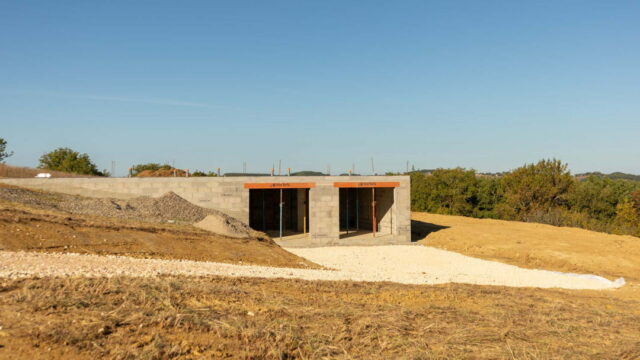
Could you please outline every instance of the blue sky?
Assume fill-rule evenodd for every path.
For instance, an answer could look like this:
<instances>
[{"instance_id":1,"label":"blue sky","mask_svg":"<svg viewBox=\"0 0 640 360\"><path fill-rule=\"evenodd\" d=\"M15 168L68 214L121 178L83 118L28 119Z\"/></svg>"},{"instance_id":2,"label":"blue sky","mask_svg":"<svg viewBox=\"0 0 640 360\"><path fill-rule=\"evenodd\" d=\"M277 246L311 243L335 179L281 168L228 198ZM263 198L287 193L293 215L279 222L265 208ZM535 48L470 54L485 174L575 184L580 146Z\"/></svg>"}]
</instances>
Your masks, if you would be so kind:
<instances>
[{"instance_id":1,"label":"blue sky","mask_svg":"<svg viewBox=\"0 0 640 360\"><path fill-rule=\"evenodd\" d=\"M417 168L464 166L482 171L502 171L553 156L567 162L574 172L598 170L640 173L640 2L634 1L218 1L4 1L0 2L0 134L16 153L7 163L34 167L41 153L63 145L89 154L99 167L109 169L114 159L119 176L133 163L175 161L177 167L209 170L221 167L223 172L240 171L245 160L251 172L266 172L280 159L284 168L325 170L328 163L334 173L344 172L354 164L357 172L370 173L370 157L374 157L377 172L404 170L407 160Z\"/></svg>"}]
</instances>

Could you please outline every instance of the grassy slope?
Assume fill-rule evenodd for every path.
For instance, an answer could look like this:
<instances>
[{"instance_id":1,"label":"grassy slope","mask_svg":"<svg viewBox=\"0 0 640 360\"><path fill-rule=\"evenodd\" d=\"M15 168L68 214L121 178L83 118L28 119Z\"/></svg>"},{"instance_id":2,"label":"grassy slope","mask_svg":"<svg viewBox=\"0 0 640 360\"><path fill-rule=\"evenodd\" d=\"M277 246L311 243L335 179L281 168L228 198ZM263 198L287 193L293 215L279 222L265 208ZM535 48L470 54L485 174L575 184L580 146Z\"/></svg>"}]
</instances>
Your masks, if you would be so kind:
<instances>
[{"instance_id":1,"label":"grassy slope","mask_svg":"<svg viewBox=\"0 0 640 360\"><path fill-rule=\"evenodd\" d=\"M640 237L612 235L574 228L552 226L540 224L431 214L425 213L412 213L413 229L421 243L428 245L458 252L471 256L498 261L528 268L535 268L570 272L595 274L611 278L624 277L628 280L640 281Z\"/></svg>"}]
</instances>

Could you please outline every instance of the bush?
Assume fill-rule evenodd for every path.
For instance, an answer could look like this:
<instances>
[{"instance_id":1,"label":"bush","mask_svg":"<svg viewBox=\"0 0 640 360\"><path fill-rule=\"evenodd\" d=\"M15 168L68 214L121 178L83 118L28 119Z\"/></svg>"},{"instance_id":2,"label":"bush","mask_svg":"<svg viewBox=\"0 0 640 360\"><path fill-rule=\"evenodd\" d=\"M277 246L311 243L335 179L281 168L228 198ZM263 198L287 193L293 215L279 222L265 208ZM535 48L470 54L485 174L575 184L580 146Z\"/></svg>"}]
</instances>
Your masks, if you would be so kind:
<instances>
[{"instance_id":1,"label":"bush","mask_svg":"<svg viewBox=\"0 0 640 360\"><path fill-rule=\"evenodd\" d=\"M85 153L82 154L69 148L60 148L42 155L39 160L41 168L57 171L88 175L105 176L105 173L98 170L95 164L91 161L89 156Z\"/></svg>"},{"instance_id":2,"label":"bush","mask_svg":"<svg viewBox=\"0 0 640 360\"><path fill-rule=\"evenodd\" d=\"M191 175L191 176L196 177L215 177L218 175L214 172L212 172L210 171L206 173L204 171L196 170Z\"/></svg>"}]
</instances>

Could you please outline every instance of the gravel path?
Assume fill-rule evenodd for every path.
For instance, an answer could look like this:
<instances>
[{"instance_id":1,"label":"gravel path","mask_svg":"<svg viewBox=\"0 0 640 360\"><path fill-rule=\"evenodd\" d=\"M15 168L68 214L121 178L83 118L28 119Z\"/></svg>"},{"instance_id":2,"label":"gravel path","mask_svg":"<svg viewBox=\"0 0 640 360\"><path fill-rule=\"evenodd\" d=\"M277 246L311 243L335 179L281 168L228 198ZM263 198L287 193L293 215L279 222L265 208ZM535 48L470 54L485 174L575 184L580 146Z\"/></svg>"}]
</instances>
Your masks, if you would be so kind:
<instances>
[{"instance_id":1,"label":"gravel path","mask_svg":"<svg viewBox=\"0 0 640 360\"><path fill-rule=\"evenodd\" d=\"M110 256L13 252L0 251L0 277L59 276L153 276L162 274L203 276L214 275L241 277L290 278L312 280L388 281L406 284L436 284L453 282L474 284L525 287L580 289L601 289L614 288L623 285L623 281L612 282L601 277L559 273L550 271L522 269L515 266L468 257L460 254L424 246L372 246L368 247L335 247L286 249L293 253L335 270L311 270L189 261L149 259L137 259L119 256Z\"/></svg>"}]
</instances>

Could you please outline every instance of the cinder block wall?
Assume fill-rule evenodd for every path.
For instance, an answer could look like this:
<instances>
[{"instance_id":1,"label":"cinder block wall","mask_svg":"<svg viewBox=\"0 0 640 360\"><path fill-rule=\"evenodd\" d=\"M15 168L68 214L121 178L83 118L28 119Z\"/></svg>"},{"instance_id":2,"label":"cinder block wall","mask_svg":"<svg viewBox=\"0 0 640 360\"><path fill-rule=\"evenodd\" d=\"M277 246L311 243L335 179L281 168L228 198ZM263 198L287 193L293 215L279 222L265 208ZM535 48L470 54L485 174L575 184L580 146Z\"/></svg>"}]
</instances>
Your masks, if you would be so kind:
<instances>
[{"instance_id":1,"label":"cinder block wall","mask_svg":"<svg viewBox=\"0 0 640 360\"><path fill-rule=\"evenodd\" d=\"M407 243L411 240L410 217L410 181L408 176L367 176L347 177L343 176L307 177L274 176L272 177L227 177L155 178L61 178L39 179L0 179L0 182L23 187L91 197L108 197L126 199L141 196L159 197L170 191L199 206L216 209L247 223L249 222L249 190L244 188L244 183L287 183L296 182L317 184L309 192L309 241L311 245L339 243L339 189L334 187L332 183L349 181L358 182L392 181L399 182L400 186L393 189L394 201L389 212L393 242Z\"/></svg>"}]
</instances>

